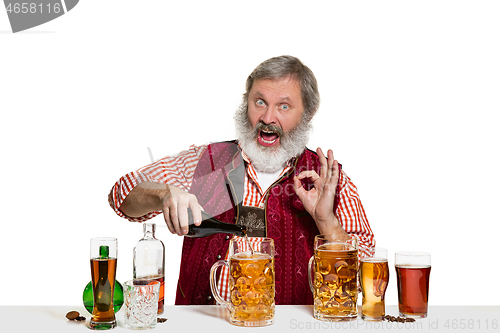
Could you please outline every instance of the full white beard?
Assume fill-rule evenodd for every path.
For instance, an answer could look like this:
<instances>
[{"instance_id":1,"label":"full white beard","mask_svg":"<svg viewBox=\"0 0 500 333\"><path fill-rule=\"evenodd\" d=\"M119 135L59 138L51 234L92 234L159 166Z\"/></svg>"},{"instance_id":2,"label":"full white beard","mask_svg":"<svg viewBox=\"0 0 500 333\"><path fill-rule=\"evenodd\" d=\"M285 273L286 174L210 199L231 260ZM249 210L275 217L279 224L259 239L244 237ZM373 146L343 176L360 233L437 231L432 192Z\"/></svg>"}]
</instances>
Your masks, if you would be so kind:
<instances>
[{"instance_id":1,"label":"full white beard","mask_svg":"<svg viewBox=\"0 0 500 333\"><path fill-rule=\"evenodd\" d=\"M305 148L309 138L309 133L312 127L310 123L302 120L297 127L279 137L279 145L275 147L265 147L260 145L257 141L257 136L260 134L252 128L247 115L247 108L245 104L241 104L235 115L236 129L237 138L243 150L249 158L254 168L259 172L274 173L284 168L288 160L301 154Z\"/></svg>"}]
</instances>

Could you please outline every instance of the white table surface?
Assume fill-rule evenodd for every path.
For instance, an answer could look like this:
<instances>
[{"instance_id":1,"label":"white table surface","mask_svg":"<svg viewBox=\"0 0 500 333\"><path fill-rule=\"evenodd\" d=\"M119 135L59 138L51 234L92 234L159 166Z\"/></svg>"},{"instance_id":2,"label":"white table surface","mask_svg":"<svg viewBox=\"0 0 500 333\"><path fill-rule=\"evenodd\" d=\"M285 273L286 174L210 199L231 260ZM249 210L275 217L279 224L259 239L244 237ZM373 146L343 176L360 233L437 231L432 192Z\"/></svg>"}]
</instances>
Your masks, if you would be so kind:
<instances>
[{"instance_id":1,"label":"white table surface","mask_svg":"<svg viewBox=\"0 0 500 333\"><path fill-rule=\"evenodd\" d=\"M148 331L167 332L233 332L237 330L279 332L306 332L319 331L330 332L334 330L363 332L368 331L382 331L401 332L416 331L420 332L463 331L473 331L500 332L500 306L430 306L427 319L418 319L415 323L366 322L360 319L349 322L322 322L313 318L312 306L299 306L285 305L277 306L274 325L260 328L244 328L231 325L228 321L228 313L223 306L214 305L212 306L165 306L165 311L160 317L169 319L164 323L158 323L154 329ZM0 306L0 332L88 332L88 324L91 316L83 306ZM67 320L64 315L74 309L87 318L86 322L76 322ZM114 332L125 331L131 331L124 327L123 308L116 314L118 327L110 331ZM398 317L397 306L386 306L386 314Z\"/></svg>"}]
</instances>

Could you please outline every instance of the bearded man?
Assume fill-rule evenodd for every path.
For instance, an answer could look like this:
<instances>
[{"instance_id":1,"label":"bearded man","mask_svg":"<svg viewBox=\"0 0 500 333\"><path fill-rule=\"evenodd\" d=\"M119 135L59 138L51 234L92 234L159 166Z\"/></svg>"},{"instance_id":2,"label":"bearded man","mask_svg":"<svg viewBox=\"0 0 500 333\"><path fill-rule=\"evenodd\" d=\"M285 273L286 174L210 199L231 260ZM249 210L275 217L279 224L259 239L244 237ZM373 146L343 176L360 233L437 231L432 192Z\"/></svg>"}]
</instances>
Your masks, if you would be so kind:
<instances>
[{"instance_id":1,"label":"bearded man","mask_svg":"<svg viewBox=\"0 0 500 333\"><path fill-rule=\"evenodd\" d=\"M312 304L313 298L309 287L307 265L313 253L314 235L329 234L341 240L357 238L360 256L367 253L375 246L375 240L355 186L334 158L331 149L326 154L319 148L314 152L306 148L312 119L319 106L319 94L316 80L311 70L295 57L282 56L265 60L248 76L242 104L235 114L237 140L191 147L177 155L164 158L120 178L110 192L109 203L118 215L133 221L142 222L162 213L170 232L184 236L188 231L188 211L191 210L195 225L202 223L202 209L223 222L246 225L249 236L274 238L275 247L275 304ZM180 271L176 297L176 305L215 304L209 285L209 271L214 262L227 256L230 237L223 233L201 238L184 238ZM229 300L228 271L223 269L220 276L222 296Z\"/></svg>"}]
</instances>

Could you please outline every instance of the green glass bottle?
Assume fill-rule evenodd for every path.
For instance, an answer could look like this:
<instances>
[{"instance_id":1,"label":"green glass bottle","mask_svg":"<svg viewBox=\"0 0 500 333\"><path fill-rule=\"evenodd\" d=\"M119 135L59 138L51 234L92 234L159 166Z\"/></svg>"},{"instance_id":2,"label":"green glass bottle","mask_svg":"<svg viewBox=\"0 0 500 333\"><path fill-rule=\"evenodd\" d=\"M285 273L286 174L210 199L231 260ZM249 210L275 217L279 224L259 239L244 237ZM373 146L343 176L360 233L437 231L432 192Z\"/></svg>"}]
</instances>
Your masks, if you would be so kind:
<instances>
[{"instance_id":1,"label":"green glass bottle","mask_svg":"<svg viewBox=\"0 0 500 333\"><path fill-rule=\"evenodd\" d=\"M119 281L115 280L114 292L113 301L113 309L116 314L121 308L123 304L124 300L123 292L123 288ZM94 299L93 295L92 280L85 287L83 293L83 297L82 295L84 306L91 315L93 311ZM107 258L109 255L109 250L108 246L100 246L99 251L99 258Z\"/></svg>"}]
</instances>

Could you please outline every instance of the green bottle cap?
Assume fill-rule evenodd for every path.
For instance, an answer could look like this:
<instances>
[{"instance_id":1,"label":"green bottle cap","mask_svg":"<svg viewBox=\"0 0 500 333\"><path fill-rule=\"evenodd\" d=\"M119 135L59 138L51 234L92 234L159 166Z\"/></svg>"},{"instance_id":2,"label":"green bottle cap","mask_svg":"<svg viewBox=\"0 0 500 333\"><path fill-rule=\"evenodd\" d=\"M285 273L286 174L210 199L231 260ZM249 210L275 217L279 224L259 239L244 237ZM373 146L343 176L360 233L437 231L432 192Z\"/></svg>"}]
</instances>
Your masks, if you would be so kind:
<instances>
[{"instance_id":1,"label":"green bottle cap","mask_svg":"<svg viewBox=\"0 0 500 333\"><path fill-rule=\"evenodd\" d=\"M102 258L108 258L109 256L109 246L105 245L101 245L99 249L99 257Z\"/></svg>"}]
</instances>

